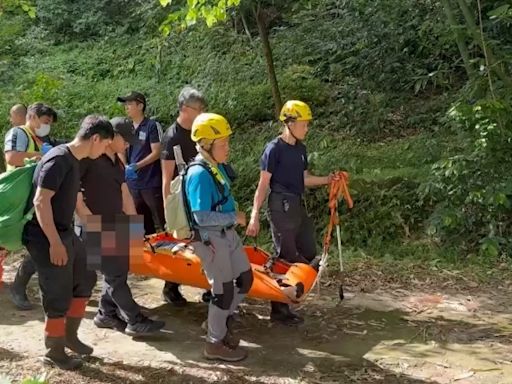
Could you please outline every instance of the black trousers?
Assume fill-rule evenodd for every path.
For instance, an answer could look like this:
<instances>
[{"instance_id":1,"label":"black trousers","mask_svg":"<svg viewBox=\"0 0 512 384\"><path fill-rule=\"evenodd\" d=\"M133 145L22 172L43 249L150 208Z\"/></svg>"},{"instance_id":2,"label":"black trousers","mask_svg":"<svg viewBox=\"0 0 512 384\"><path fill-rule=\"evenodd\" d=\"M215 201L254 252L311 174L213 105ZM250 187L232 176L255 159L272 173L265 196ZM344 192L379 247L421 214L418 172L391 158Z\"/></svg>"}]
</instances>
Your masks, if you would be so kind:
<instances>
[{"instance_id":1,"label":"black trousers","mask_svg":"<svg viewBox=\"0 0 512 384\"><path fill-rule=\"evenodd\" d=\"M144 216L144 228L146 237L159 231L163 231L165 228L165 215L164 211L162 191L161 187L156 188L140 189L132 189L131 192L135 205L137 213Z\"/></svg>"},{"instance_id":2,"label":"black trousers","mask_svg":"<svg viewBox=\"0 0 512 384\"><path fill-rule=\"evenodd\" d=\"M316 242L314 225L312 219L308 216L300 196L271 192L268 199L268 214L274 247L275 255L280 258L291 263L301 262L307 264L315 258L316 254ZM271 302L272 311L278 311L288 305L278 302Z\"/></svg>"},{"instance_id":3,"label":"black trousers","mask_svg":"<svg viewBox=\"0 0 512 384\"><path fill-rule=\"evenodd\" d=\"M134 301L132 293L127 282L129 266L128 257L110 256L102 258L102 272L104 276L101 298L100 297L98 313L103 316L112 317L116 316L118 310L121 315L128 324L134 324L139 321L141 314L139 305Z\"/></svg>"},{"instance_id":4,"label":"black trousers","mask_svg":"<svg viewBox=\"0 0 512 384\"><path fill-rule=\"evenodd\" d=\"M17 274L17 278L21 279L22 282L23 280L24 285L28 284L28 283L30 279L36 272L36 266L30 254L26 254L23 260L18 269Z\"/></svg>"},{"instance_id":5,"label":"black trousers","mask_svg":"<svg viewBox=\"0 0 512 384\"><path fill-rule=\"evenodd\" d=\"M57 266L51 263L49 249L50 245L45 235L39 227L28 223L24 228L23 241L36 267L39 279L39 284L42 296L42 305L47 318L58 318L65 317L70 305L72 298L89 298L96 283L96 272L88 268L86 251L83 241L70 229L58 233L67 252L68 260L65 266Z\"/></svg>"},{"instance_id":6,"label":"black trousers","mask_svg":"<svg viewBox=\"0 0 512 384\"><path fill-rule=\"evenodd\" d=\"M291 263L301 262L308 263L314 259L317 252L314 225L312 219L308 216L300 196L272 192L269 196L268 203L268 215L270 223L275 252L277 256Z\"/></svg>"}]
</instances>

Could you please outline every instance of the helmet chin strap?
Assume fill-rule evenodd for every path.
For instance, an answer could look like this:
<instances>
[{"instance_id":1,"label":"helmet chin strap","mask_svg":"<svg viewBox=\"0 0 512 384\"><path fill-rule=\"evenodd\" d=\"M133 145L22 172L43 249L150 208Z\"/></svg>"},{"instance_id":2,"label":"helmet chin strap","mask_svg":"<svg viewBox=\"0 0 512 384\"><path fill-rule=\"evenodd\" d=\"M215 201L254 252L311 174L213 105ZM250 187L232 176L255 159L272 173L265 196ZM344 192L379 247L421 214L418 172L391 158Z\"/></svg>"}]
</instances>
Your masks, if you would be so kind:
<instances>
[{"instance_id":1,"label":"helmet chin strap","mask_svg":"<svg viewBox=\"0 0 512 384\"><path fill-rule=\"evenodd\" d=\"M213 143L213 141L208 150L200 146L199 147L200 153L204 156L202 157L206 157L206 160L216 162L214 163L218 163L218 162L214 157L212 151Z\"/></svg>"},{"instance_id":2,"label":"helmet chin strap","mask_svg":"<svg viewBox=\"0 0 512 384\"><path fill-rule=\"evenodd\" d=\"M290 127L289 127L288 123L286 123L286 127L288 130L288 131L294 139L298 142L302 141L301 140L295 136L295 135Z\"/></svg>"}]
</instances>

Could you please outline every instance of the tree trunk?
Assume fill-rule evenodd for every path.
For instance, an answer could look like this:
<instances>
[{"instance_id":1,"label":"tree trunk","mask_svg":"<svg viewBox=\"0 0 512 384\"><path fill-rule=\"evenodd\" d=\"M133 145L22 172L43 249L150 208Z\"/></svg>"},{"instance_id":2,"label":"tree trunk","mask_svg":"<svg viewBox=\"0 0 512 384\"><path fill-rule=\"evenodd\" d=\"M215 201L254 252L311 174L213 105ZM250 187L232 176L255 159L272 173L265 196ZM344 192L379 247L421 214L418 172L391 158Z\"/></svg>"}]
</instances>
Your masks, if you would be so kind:
<instances>
[{"instance_id":1,"label":"tree trunk","mask_svg":"<svg viewBox=\"0 0 512 384\"><path fill-rule=\"evenodd\" d=\"M243 27L246 34L251 42L252 42L252 36L248 26L246 18L243 9L240 10L240 15Z\"/></svg>"},{"instance_id":2,"label":"tree trunk","mask_svg":"<svg viewBox=\"0 0 512 384\"><path fill-rule=\"evenodd\" d=\"M467 48L466 42L464 41L464 37L460 30L455 18L453 11L449 2L449 0L442 0L443 6L450 26L454 31L455 39L464 64L465 69L470 80L473 78L474 72L472 65L471 67L469 52Z\"/></svg>"},{"instance_id":3,"label":"tree trunk","mask_svg":"<svg viewBox=\"0 0 512 384\"><path fill-rule=\"evenodd\" d=\"M275 71L272 52L269 40L267 26L264 17L261 13L258 4L258 8L253 8L254 15L257 22L258 31L262 42L262 46L267 66L267 70L272 92L274 102L276 118L280 113L282 106L282 102L278 83Z\"/></svg>"},{"instance_id":4,"label":"tree trunk","mask_svg":"<svg viewBox=\"0 0 512 384\"><path fill-rule=\"evenodd\" d=\"M490 48L491 47L484 47L481 38L480 34L472 14L465 0L458 0L459 7L460 7L464 16L469 33L473 37L475 42L481 47L481 49L486 51L489 64L488 70L492 70L498 77L501 81L507 85L507 87L512 88L512 80L505 72L502 66L496 60Z\"/></svg>"}]
</instances>

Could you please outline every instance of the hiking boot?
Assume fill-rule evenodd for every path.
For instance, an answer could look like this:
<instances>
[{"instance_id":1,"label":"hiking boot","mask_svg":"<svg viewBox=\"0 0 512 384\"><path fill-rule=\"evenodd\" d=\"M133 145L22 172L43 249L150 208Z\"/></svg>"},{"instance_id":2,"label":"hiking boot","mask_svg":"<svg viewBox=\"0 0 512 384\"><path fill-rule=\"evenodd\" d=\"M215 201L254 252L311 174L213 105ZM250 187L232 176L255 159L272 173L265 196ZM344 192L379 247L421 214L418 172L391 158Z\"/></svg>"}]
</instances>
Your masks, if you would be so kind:
<instances>
[{"instance_id":1,"label":"hiking boot","mask_svg":"<svg viewBox=\"0 0 512 384\"><path fill-rule=\"evenodd\" d=\"M165 302L172 304L177 307L182 307L186 305L187 301L182 295L179 289L179 284L168 282L166 282L162 293L162 297Z\"/></svg>"},{"instance_id":2,"label":"hiking boot","mask_svg":"<svg viewBox=\"0 0 512 384\"><path fill-rule=\"evenodd\" d=\"M229 315L226 322L227 328L227 332L223 340L224 344L231 348L237 348L240 342L240 338L235 335L234 332L234 328L235 320L233 315ZM201 329L203 329L206 333L208 330L208 320L205 320L201 325Z\"/></svg>"},{"instance_id":3,"label":"hiking boot","mask_svg":"<svg viewBox=\"0 0 512 384\"><path fill-rule=\"evenodd\" d=\"M111 316L107 316L97 313L93 321L96 327L101 328L106 328L115 330L120 332L124 332L127 326L127 323L119 318L117 315Z\"/></svg>"},{"instance_id":4,"label":"hiking boot","mask_svg":"<svg viewBox=\"0 0 512 384\"><path fill-rule=\"evenodd\" d=\"M303 323L304 319L296 313L292 311L288 305L284 303L272 302L271 304L272 308L270 316L270 320L273 322L277 322L288 326L299 325Z\"/></svg>"},{"instance_id":5,"label":"hiking boot","mask_svg":"<svg viewBox=\"0 0 512 384\"><path fill-rule=\"evenodd\" d=\"M141 316L139 322L132 324L128 324L125 330L126 334L134 337L141 336L146 336L151 335L158 332L165 327L165 321L153 320L144 316Z\"/></svg>"},{"instance_id":6,"label":"hiking boot","mask_svg":"<svg viewBox=\"0 0 512 384\"><path fill-rule=\"evenodd\" d=\"M79 340L77 334L82 318L68 317L66 320L66 337L65 335L66 343L66 347L76 353L80 355L91 355L93 352L93 348L85 344Z\"/></svg>"},{"instance_id":7,"label":"hiking boot","mask_svg":"<svg viewBox=\"0 0 512 384\"><path fill-rule=\"evenodd\" d=\"M78 369L82 367L83 363L81 359L74 358L66 354L65 350L65 346L66 342L64 337L51 337L45 336L45 345L47 349L46 353L43 357L43 363L52 366L56 366L63 370L74 370Z\"/></svg>"},{"instance_id":8,"label":"hiking boot","mask_svg":"<svg viewBox=\"0 0 512 384\"><path fill-rule=\"evenodd\" d=\"M23 310L31 310L33 307L28 298L26 292L27 286L31 277L31 275L24 273L23 268L20 267L17 272L14 280L12 284L9 289L10 295L12 301L18 309Z\"/></svg>"},{"instance_id":9,"label":"hiking boot","mask_svg":"<svg viewBox=\"0 0 512 384\"><path fill-rule=\"evenodd\" d=\"M210 342L206 342L206 344L203 353L205 357L209 360L221 360L229 362L236 362L245 359L248 355L247 351L239 347L233 349L227 346L222 342L218 342L214 343Z\"/></svg>"}]
</instances>

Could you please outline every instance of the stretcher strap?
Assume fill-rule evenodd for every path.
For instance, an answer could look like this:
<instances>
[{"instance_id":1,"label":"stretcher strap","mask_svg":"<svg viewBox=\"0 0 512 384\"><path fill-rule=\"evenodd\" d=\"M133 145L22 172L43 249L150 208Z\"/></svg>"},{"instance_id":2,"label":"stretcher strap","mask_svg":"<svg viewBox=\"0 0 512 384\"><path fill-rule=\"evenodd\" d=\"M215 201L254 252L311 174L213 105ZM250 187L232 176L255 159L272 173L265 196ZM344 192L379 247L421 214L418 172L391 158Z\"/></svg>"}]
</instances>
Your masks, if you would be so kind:
<instances>
[{"instance_id":1,"label":"stretcher strap","mask_svg":"<svg viewBox=\"0 0 512 384\"><path fill-rule=\"evenodd\" d=\"M327 253L329 248L332 237L332 231L334 226L339 224L340 222L337 208L339 199L343 196L343 197L349 209L353 207L353 201L348 190L349 177L348 173L343 171L335 172L335 178L338 179L332 181L329 188L329 199L328 204L330 212L330 217L323 243L323 254Z\"/></svg>"}]
</instances>

